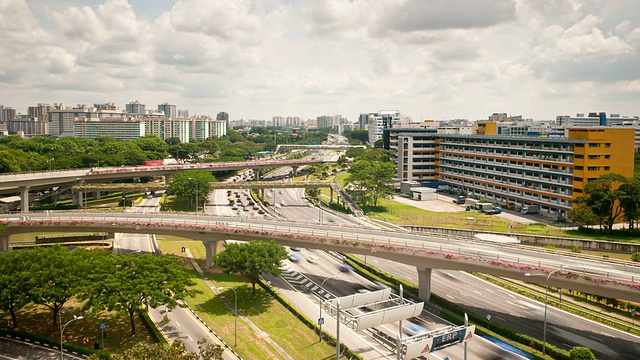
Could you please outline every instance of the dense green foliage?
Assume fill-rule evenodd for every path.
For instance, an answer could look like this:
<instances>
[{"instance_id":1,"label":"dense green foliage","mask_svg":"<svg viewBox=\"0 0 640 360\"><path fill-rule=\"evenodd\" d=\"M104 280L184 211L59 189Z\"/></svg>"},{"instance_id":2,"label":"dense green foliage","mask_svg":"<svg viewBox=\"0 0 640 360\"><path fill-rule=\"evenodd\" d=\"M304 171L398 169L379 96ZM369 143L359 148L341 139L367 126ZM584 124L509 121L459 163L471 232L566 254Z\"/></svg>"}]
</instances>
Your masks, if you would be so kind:
<instances>
[{"instance_id":1,"label":"dense green foliage","mask_svg":"<svg viewBox=\"0 0 640 360\"><path fill-rule=\"evenodd\" d=\"M219 253L213 258L213 262L222 269L223 272L230 274L235 273L239 273L247 277L251 281L254 297L256 294L255 287L262 274L269 274L275 276L281 275L280 262L287 258L287 253L283 246L279 245L274 242L265 242L253 240L248 243L231 243L226 245L225 250Z\"/></svg>"},{"instance_id":2,"label":"dense green foliage","mask_svg":"<svg viewBox=\"0 0 640 360\"><path fill-rule=\"evenodd\" d=\"M378 200L394 193L393 180L396 174L394 162L390 161L388 152L384 150L376 148L371 148L366 150L359 156L355 158L348 172L349 174L346 179L349 184L347 190L360 207L365 207L368 205L377 206Z\"/></svg>"},{"instance_id":3,"label":"dense green foliage","mask_svg":"<svg viewBox=\"0 0 640 360\"><path fill-rule=\"evenodd\" d=\"M0 254L0 285L11 292L11 296L1 296L0 309L9 311L16 327L17 321L14 311L31 302L49 307L52 311L52 328L57 330L59 312L66 303L73 298L85 301L84 310L97 311L105 309L127 312L129 316L144 305L155 307L165 305L171 308L177 305L176 301L193 293L187 288L194 283L184 268L178 265L180 261L176 256L122 255L107 253L101 250L91 250L77 249L71 252L65 247L59 245L52 247L45 247L28 250L16 250ZM136 333L132 321L132 333Z\"/></svg>"},{"instance_id":4,"label":"dense green foliage","mask_svg":"<svg viewBox=\"0 0 640 360\"><path fill-rule=\"evenodd\" d=\"M587 183L584 190L585 194L576 198L575 203L576 207L569 211L568 215L571 220L585 226L598 225L608 231L612 231L614 222L623 217L625 221L629 224L629 229L633 230L637 225L640 220L640 180L633 178L626 178L618 174L606 174L599 177L597 180Z\"/></svg>"},{"instance_id":5,"label":"dense green foliage","mask_svg":"<svg viewBox=\"0 0 640 360\"><path fill-rule=\"evenodd\" d=\"M168 189L170 193L180 196L188 197L197 201L197 204L202 204L204 199L206 201L207 196L211 191L211 183L217 181L215 177L209 172L201 170L187 170L175 173L171 178L171 182Z\"/></svg>"},{"instance_id":6,"label":"dense green foliage","mask_svg":"<svg viewBox=\"0 0 640 360\"><path fill-rule=\"evenodd\" d=\"M631 260L634 262L640 262L640 252L636 252L631 255Z\"/></svg>"},{"instance_id":7,"label":"dense green foliage","mask_svg":"<svg viewBox=\"0 0 640 360\"><path fill-rule=\"evenodd\" d=\"M596 360L595 356L589 348L585 347L581 347L577 346L572 348L569 353L570 360Z\"/></svg>"},{"instance_id":8,"label":"dense green foliage","mask_svg":"<svg viewBox=\"0 0 640 360\"><path fill-rule=\"evenodd\" d=\"M367 130L346 130L343 132L343 136L347 137L349 139L349 143L357 145L362 144L367 144L369 135Z\"/></svg>"}]
</instances>

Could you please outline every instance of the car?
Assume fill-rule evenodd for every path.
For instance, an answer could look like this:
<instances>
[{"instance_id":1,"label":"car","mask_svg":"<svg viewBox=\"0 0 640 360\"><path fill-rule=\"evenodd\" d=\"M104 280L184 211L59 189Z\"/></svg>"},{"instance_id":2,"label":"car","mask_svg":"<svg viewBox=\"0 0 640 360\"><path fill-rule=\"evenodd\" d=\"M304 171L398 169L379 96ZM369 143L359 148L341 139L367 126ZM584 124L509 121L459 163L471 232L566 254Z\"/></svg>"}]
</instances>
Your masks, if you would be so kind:
<instances>
[{"instance_id":1,"label":"car","mask_svg":"<svg viewBox=\"0 0 640 360\"><path fill-rule=\"evenodd\" d=\"M342 263L339 268L341 272L348 273L352 271L352 267L349 265L345 263Z\"/></svg>"},{"instance_id":2,"label":"car","mask_svg":"<svg viewBox=\"0 0 640 360\"><path fill-rule=\"evenodd\" d=\"M314 255L311 255L307 257L307 261L310 263L314 264L318 262L319 260L319 258L318 257Z\"/></svg>"},{"instance_id":3,"label":"car","mask_svg":"<svg viewBox=\"0 0 640 360\"><path fill-rule=\"evenodd\" d=\"M370 290L365 288L361 288L356 291L360 294L362 294L369 293L370 291Z\"/></svg>"},{"instance_id":4,"label":"car","mask_svg":"<svg viewBox=\"0 0 640 360\"><path fill-rule=\"evenodd\" d=\"M265 214L265 211L263 209L259 209L258 212L258 214Z\"/></svg>"},{"instance_id":5,"label":"car","mask_svg":"<svg viewBox=\"0 0 640 360\"><path fill-rule=\"evenodd\" d=\"M259 210L259 209L258 205L254 204L253 205L253 210Z\"/></svg>"},{"instance_id":6,"label":"car","mask_svg":"<svg viewBox=\"0 0 640 360\"><path fill-rule=\"evenodd\" d=\"M284 207L286 206L286 202L282 201L281 200L280 204L283 208Z\"/></svg>"},{"instance_id":7,"label":"car","mask_svg":"<svg viewBox=\"0 0 640 360\"><path fill-rule=\"evenodd\" d=\"M402 328L404 333L410 335L410 336L414 336L426 333L428 332L428 330L421 326L412 322L406 322L403 326Z\"/></svg>"},{"instance_id":8,"label":"car","mask_svg":"<svg viewBox=\"0 0 640 360\"><path fill-rule=\"evenodd\" d=\"M300 251L300 248L298 247L291 247L289 248L293 251Z\"/></svg>"},{"instance_id":9,"label":"car","mask_svg":"<svg viewBox=\"0 0 640 360\"><path fill-rule=\"evenodd\" d=\"M232 210L238 210L238 206L237 205L233 205L232 208Z\"/></svg>"},{"instance_id":10,"label":"car","mask_svg":"<svg viewBox=\"0 0 640 360\"><path fill-rule=\"evenodd\" d=\"M300 261L300 257L299 255L295 253L291 253L289 256L289 260L293 262L298 262Z\"/></svg>"}]
</instances>

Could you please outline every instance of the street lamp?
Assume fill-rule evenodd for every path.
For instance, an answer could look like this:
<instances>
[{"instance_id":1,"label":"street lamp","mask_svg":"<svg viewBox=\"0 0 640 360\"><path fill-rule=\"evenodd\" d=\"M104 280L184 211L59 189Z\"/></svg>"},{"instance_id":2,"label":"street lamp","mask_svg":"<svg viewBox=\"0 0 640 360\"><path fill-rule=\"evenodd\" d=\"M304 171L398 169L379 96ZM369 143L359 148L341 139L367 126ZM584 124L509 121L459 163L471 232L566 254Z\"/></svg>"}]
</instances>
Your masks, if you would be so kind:
<instances>
[{"instance_id":1,"label":"street lamp","mask_svg":"<svg viewBox=\"0 0 640 360\"><path fill-rule=\"evenodd\" d=\"M545 301L544 319L543 334L543 355L546 355L546 335L547 319L548 297L549 280L552 275L557 272L566 269L570 266L562 265L560 269L553 270L548 274L546 278ZM537 274L525 273L524 276L544 276L544 274Z\"/></svg>"},{"instance_id":2,"label":"street lamp","mask_svg":"<svg viewBox=\"0 0 640 360\"><path fill-rule=\"evenodd\" d=\"M198 183L197 179L190 178L187 180L195 180L196 188L195 206L195 211L197 216L198 210Z\"/></svg>"},{"instance_id":3,"label":"street lamp","mask_svg":"<svg viewBox=\"0 0 640 360\"><path fill-rule=\"evenodd\" d=\"M227 288L230 289L234 292L235 303L234 310L234 347L238 346L237 345L237 318L238 314L237 299L238 298L236 290L232 287ZM218 290L222 290L226 288L223 287L218 287Z\"/></svg>"},{"instance_id":4,"label":"street lamp","mask_svg":"<svg viewBox=\"0 0 640 360\"><path fill-rule=\"evenodd\" d=\"M319 295L319 316L318 320L319 324L319 341L323 340L322 339L322 325L321 321L322 317L322 299ZM327 280L332 279L338 277L335 275L325 279L321 282L320 289L322 289L324 284Z\"/></svg>"},{"instance_id":5,"label":"street lamp","mask_svg":"<svg viewBox=\"0 0 640 360\"><path fill-rule=\"evenodd\" d=\"M61 314L59 312L59 318L61 327L60 338L60 359L63 360L63 334L64 330L68 324L69 325L72 321L83 319L83 316L79 316L73 315L73 319L70 320L62 326Z\"/></svg>"}]
</instances>

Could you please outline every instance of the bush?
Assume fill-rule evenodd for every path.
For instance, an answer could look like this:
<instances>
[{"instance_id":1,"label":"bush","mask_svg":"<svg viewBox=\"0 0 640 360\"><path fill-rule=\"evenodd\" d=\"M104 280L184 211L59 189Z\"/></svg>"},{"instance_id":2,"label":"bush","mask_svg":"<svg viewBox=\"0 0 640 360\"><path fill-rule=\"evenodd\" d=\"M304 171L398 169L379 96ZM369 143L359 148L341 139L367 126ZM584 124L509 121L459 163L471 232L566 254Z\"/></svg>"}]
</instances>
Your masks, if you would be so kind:
<instances>
[{"instance_id":1,"label":"bush","mask_svg":"<svg viewBox=\"0 0 640 360\"><path fill-rule=\"evenodd\" d=\"M556 250L556 247L553 245L546 245L545 248L551 250Z\"/></svg>"},{"instance_id":2,"label":"bush","mask_svg":"<svg viewBox=\"0 0 640 360\"><path fill-rule=\"evenodd\" d=\"M640 252L636 252L631 255L631 260L634 262L640 262Z\"/></svg>"},{"instance_id":3,"label":"bush","mask_svg":"<svg viewBox=\"0 0 640 360\"><path fill-rule=\"evenodd\" d=\"M577 246L571 246L571 252L576 253L581 253L580 247L579 249Z\"/></svg>"},{"instance_id":4,"label":"bush","mask_svg":"<svg viewBox=\"0 0 640 360\"><path fill-rule=\"evenodd\" d=\"M569 351L570 360L596 360L596 358L590 349L586 347L574 347Z\"/></svg>"}]
</instances>

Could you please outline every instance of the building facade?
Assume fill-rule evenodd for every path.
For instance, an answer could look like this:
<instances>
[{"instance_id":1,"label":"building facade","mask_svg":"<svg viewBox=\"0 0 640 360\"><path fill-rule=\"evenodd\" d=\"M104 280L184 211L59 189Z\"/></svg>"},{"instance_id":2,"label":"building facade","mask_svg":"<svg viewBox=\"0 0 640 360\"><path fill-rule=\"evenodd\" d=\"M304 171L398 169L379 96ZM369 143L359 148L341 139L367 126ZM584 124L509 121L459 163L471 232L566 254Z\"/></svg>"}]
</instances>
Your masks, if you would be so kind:
<instances>
[{"instance_id":1,"label":"building facade","mask_svg":"<svg viewBox=\"0 0 640 360\"><path fill-rule=\"evenodd\" d=\"M495 134L497 127L490 123L478 123L477 134L470 134L465 127L456 133L452 128L424 129L393 128L385 130L384 147L393 151L397 169L397 181L429 182L433 180L449 185L451 189L467 196L515 208L526 206L536 207L542 215L553 217L566 217L567 211L572 209L574 199L584 193L584 185L604 174L614 173L629 177L633 177L635 128L617 127L585 127L567 128L567 137L525 136L504 136Z\"/></svg>"},{"instance_id":2,"label":"building facade","mask_svg":"<svg viewBox=\"0 0 640 360\"><path fill-rule=\"evenodd\" d=\"M165 103L158 105L157 109L165 114L166 117L172 118L176 118L177 116L177 110L176 105L168 104L170 103L165 102Z\"/></svg>"}]
</instances>

